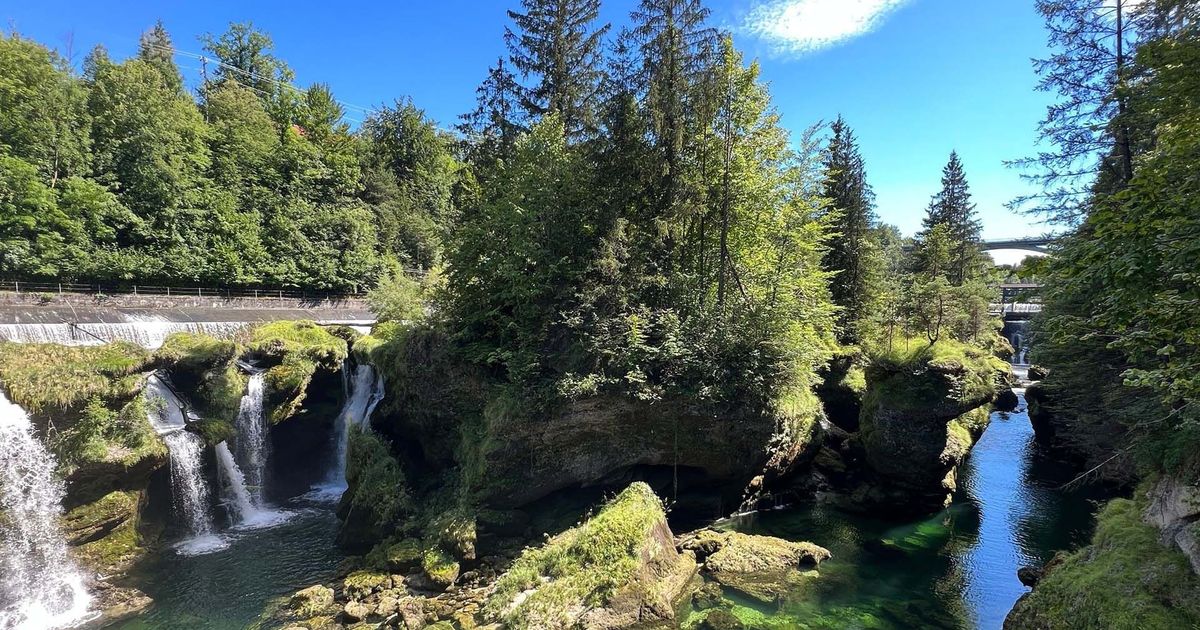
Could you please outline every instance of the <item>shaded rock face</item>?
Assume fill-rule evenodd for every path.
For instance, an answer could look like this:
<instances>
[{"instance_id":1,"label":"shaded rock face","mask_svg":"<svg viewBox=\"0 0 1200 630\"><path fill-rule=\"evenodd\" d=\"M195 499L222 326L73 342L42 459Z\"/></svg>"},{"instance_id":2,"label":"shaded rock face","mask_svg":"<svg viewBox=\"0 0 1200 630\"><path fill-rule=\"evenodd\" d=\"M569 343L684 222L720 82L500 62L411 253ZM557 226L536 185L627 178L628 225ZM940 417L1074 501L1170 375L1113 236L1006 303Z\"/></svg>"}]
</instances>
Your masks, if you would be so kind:
<instances>
[{"instance_id":1,"label":"shaded rock face","mask_svg":"<svg viewBox=\"0 0 1200 630\"><path fill-rule=\"evenodd\" d=\"M858 352L847 352L835 356L821 372L822 379L817 388L817 393L823 405L827 418L836 426L846 431L853 432L858 430L866 384L864 371L861 364L863 360Z\"/></svg>"},{"instance_id":2,"label":"shaded rock face","mask_svg":"<svg viewBox=\"0 0 1200 630\"><path fill-rule=\"evenodd\" d=\"M388 395L376 411L372 427L390 439L407 474L421 479L452 471L460 471L464 482L485 505L500 509L520 508L562 489L597 486L620 487L632 480L649 480L668 470L673 498L680 498L689 487L703 488L711 503L731 510L737 506L748 483L758 474L779 475L794 466L814 440L815 422L792 419L773 412L738 409L703 409L672 399L651 403L613 395L600 395L549 409L533 409L527 397L478 369L462 364L437 332L419 330L373 355L388 385Z\"/></svg>"},{"instance_id":3,"label":"shaded rock face","mask_svg":"<svg viewBox=\"0 0 1200 630\"><path fill-rule=\"evenodd\" d=\"M1177 547L1188 559L1194 572L1200 576L1200 487L1182 482L1169 476L1161 480L1151 488L1147 494L1149 503L1144 512L1144 521L1160 529L1160 543Z\"/></svg>"},{"instance_id":4,"label":"shaded rock face","mask_svg":"<svg viewBox=\"0 0 1200 630\"><path fill-rule=\"evenodd\" d=\"M989 418L988 404L995 398L999 383L1006 383L1006 377L987 361L969 364L951 359L922 362L906 366L872 366L868 371L868 389L860 422L859 442L866 462L876 478L854 498L860 502L891 504L915 510L945 507L955 489L957 468L987 425Z\"/></svg>"},{"instance_id":5,"label":"shaded rock face","mask_svg":"<svg viewBox=\"0 0 1200 630\"><path fill-rule=\"evenodd\" d=\"M1078 417L1069 407L1075 404L1066 401L1051 375L1044 380L1030 384L1025 393L1030 421L1039 445L1055 458L1068 462L1081 472L1095 469L1094 473L1104 484L1125 489L1136 483L1136 470L1131 456L1121 452L1128 435L1128 428L1106 414L1089 414ZM1102 405L1103 401L1096 401L1096 405Z\"/></svg>"},{"instance_id":6,"label":"shaded rock face","mask_svg":"<svg viewBox=\"0 0 1200 630\"><path fill-rule=\"evenodd\" d=\"M604 397L579 401L550 419L516 419L504 424L490 425L491 435L482 456L489 478L484 491L493 505L503 508L518 507L561 489L577 485L605 484L607 479L638 466L666 466L689 470L692 481L725 498L725 504L733 508L747 482L766 465L770 456L767 447L780 429L776 418L759 415L716 416L691 413L672 403L648 405L620 398ZM789 466L791 457L784 457L778 467ZM797 445L787 443L782 449L789 452Z\"/></svg>"}]
</instances>

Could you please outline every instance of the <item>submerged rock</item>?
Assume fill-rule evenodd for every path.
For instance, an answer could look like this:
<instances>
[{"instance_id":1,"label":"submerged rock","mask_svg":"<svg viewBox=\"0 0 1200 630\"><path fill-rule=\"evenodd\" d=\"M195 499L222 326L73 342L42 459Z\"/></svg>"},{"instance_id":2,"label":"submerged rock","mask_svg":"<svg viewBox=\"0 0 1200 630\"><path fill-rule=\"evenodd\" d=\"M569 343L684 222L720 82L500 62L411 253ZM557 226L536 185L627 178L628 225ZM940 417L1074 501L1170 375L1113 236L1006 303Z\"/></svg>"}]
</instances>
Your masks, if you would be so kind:
<instances>
[{"instance_id":1,"label":"submerged rock","mask_svg":"<svg viewBox=\"0 0 1200 630\"><path fill-rule=\"evenodd\" d=\"M638 624L673 620L676 605L697 571L694 555L677 551L661 502L645 483L634 483L600 510L594 518L549 540L543 547L527 549L498 582L484 609L485 617L508 628L535 629L581 628L594 630L624 628Z\"/></svg>"},{"instance_id":2,"label":"submerged rock","mask_svg":"<svg viewBox=\"0 0 1200 630\"><path fill-rule=\"evenodd\" d=\"M831 555L828 550L807 542L795 543L772 537L711 530L702 530L681 539L681 549L692 551L703 563L703 573L723 586L765 603L778 604L802 588L806 581L815 577L814 569Z\"/></svg>"}]
</instances>

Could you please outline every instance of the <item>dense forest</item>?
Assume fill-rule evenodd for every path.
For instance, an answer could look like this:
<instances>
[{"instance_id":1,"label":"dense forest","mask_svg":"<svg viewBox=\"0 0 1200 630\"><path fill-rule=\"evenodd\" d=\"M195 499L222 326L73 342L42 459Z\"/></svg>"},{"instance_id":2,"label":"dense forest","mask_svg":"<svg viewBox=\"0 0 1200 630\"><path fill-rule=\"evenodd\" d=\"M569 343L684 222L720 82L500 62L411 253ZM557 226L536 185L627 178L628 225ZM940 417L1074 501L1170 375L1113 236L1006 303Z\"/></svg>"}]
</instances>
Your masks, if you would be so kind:
<instances>
[{"instance_id":1,"label":"dense forest","mask_svg":"<svg viewBox=\"0 0 1200 630\"><path fill-rule=\"evenodd\" d=\"M194 92L185 89L170 36L160 23L143 34L137 56L117 63L99 46L83 60L81 76L63 56L11 32L0 41L0 272L14 279L288 287L350 292L374 284L380 274L396 268L425 269L437 263L455 214L455 197L472 188L453 152L454 142L407 99L374 111L353 133L344 119L344 109L325 84L296 88L289 67L272 54L272 39L248 24L233 24L225 34L202 37L208 74Z\"/></svg>"}]
</instances>

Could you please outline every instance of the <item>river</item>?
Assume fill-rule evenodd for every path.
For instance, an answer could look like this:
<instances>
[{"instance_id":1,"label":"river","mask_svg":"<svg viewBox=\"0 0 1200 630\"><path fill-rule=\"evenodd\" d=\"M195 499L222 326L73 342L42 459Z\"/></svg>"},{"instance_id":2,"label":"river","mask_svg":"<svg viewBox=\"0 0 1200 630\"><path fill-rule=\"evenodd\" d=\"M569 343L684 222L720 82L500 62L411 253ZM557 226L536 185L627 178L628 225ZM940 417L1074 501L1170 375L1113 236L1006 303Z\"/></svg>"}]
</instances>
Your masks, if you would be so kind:
<instances>
[{"instance_id":1,"label":"river","mask_svg":"<svg viewBox=\"0 0 1200 630\"><path fill-rule=\"evenodd\" d=\"M845 513L826 505L809 505L748 515L721 523L721 527L817 543L833 551L833 558L820 566L821 577L782 607L763 607L747 600L735 600L734 613L753 628L817 628L897 630L911 628L961 628L998 629L1015 601L1027 590L1015 577L1018 567L1046 562L1055 551L1079 545L1089 536L1097 497L1093 491L1060 489L1070 473L1042 456L1036 448L1022 396L1017 412L993 414L991 424L961 468L959 490L951 507L926 519L900 523ZM333 577L341 555L332 543L338 522L327 506L299 507L289 522L273 528L229 534L228 549L192 557L168 550L130 578L156 601L142 616L116 626L124 630L142 629L223 630L251 626L271 600Z\"/></svg>"},{"instance_id":2,"label":"river","mask_svg":"<svg viewBox=\"0 0 1200 630\"><path fill-rule=\"evenodd\" d=\"M1058 550L1075 547L1087 541L1100 494L1093 490L1063 490L1062 485L1071 479L1066 468L1044 457L1035 445L1023 395L1017 410L1011 413L993 412L991 424L960 469L959 488L951 507L926 519L900 523L845 513L826 505L811 505L744 516L722 523L722 527L820 544L831 551L834 557L821 565L819 579L781 608L763 607L748 601L737 601L733 613L754 628L818 628L898 630L912 628L973 628L997 630L1016 600L1027 591L1015 574L1021 566L1044 563Z\"/></svg>"}]
</instances>

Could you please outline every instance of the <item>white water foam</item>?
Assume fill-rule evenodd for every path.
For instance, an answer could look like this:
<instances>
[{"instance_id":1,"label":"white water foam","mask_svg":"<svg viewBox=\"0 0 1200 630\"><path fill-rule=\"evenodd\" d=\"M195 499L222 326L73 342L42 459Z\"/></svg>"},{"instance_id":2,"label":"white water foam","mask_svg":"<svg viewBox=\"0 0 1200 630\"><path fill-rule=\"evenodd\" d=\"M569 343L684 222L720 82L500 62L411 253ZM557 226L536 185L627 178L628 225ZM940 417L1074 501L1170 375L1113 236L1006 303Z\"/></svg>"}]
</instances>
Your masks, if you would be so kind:
<instances>
[{"instance_id":1,"label":"white water foam","mask_svg":"<svg viewBox=\"0 0 1200 630\"><path fill-rule=\"evenodd\" d=\"M0 393L0 515L0 607L0 628L26 630L72 627L89 618L90 596L84 584L84 578L69 555L67 542L58 524L64 487L55 474L56 463L53 457L36 437L28 414Z\"/></svg>"}]
</instances>

